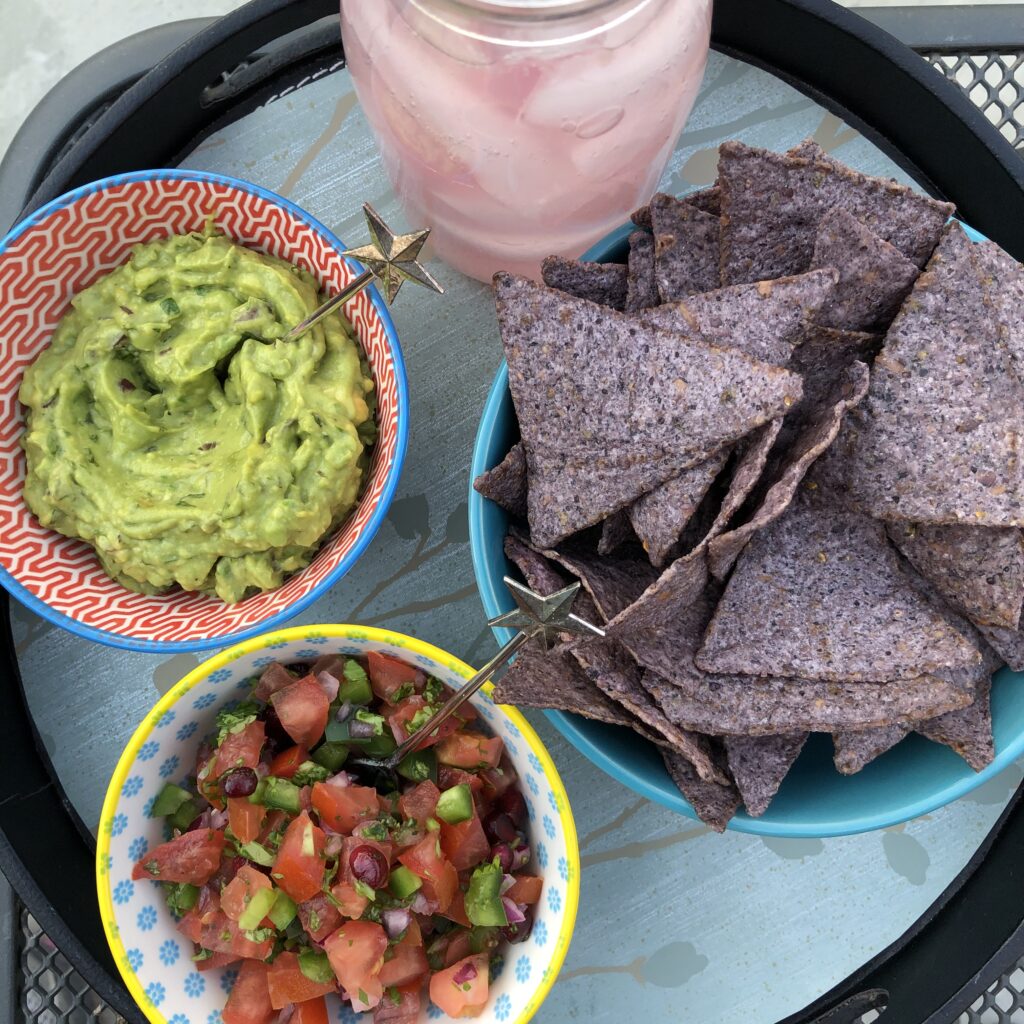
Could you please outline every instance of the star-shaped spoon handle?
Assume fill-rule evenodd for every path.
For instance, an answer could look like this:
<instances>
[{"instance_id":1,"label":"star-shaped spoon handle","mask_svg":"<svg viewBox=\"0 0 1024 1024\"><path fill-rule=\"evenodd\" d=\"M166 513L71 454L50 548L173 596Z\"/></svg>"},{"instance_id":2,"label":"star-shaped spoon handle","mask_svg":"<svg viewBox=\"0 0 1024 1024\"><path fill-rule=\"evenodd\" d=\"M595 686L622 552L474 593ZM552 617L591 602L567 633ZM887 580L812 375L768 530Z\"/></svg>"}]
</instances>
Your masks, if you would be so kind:
<instances>
[{"instance_id":1,"label":"star-shaped spoon handle","mask_svg":"<svg viewBox=\"0 0 1024 1024\"><path fill-rule=\"evenodd\" d=\"M364 288L375 282L379 283L389 306L393 303L403 283L409 280L441 295L445 290L417 260L430 232L430 228L404 235L395 235L369 203L364 203L363 208L372 242L360 247L346 250L341 254L362 262L367 269L285 335L284 341L294 341L326 316L333 312Z\"/></svg>"},{"instance_id":2,"label":"star-shaped spoon handle","mask_svg":"<svg viewBox=\"0 0 1024 1024\"><path fill-rule=\"evenodd\" d=\"M562 632L590 638L604 638L604 631L572 613L571 608L580 588L579 582L545 597L506 576L504 580L517 606L516 610L499 616L489 621L490 627L503 626L518 628L518 632L424 724L385 758L364 758L353 761L354 765L385 771L393 770L405 756L418 748L419 744L442 725L529 642L536 638L547 650Z\"/></svg>"}]
</instances>

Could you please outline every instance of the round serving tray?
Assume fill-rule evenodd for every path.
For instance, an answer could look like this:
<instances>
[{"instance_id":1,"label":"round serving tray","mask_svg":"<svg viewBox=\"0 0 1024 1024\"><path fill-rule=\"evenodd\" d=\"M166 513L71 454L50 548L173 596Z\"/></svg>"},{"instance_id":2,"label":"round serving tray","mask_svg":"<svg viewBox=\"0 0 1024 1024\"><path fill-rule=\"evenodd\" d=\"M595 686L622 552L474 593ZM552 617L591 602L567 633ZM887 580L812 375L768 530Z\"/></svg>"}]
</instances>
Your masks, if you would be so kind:
<instances>
[{"instance_id":1,"label":"round serving tray","mask_svg":"<svg viewBox=\"0 0 1024 1024\"><path fill-rule=\"evenodd\" d=\"M607 790L600 774L571 762L568 780L577 818L589 825L583 909L575 946L596 963L571 962L539 1019L558 1020L569 1005L602 1020L624 1001L605 987L621 976L639 978L644 1008L671 1018L670 1006L710 1022L710 1012L694 1013L692 976L714 979L740 928L767 927L783 912L772 905L782 891L819 890L802 909L807 958L802 970L765 954L761 964L727 963L738 987L755 982L744 1019L769 1021L799 1005L856 967L849 950L864 949L871 962L788 1021L809 1021L853 997L830 1021L855 1020L864 1009L888 1001L893 1020L947 1020L1022 950L1018 927L1024 912L1012 856L1024 835L1024 813L1014 799L992 827L1009 791L1006 779L984 800L893 836L835 841L830 848L752 846L747 837L709 837L680 827L669 814ZM901 44L827 0L717 0L712 44L723 57L705 95L785 81L803 96L766 112L755 95L733 104L749 111L735 122L702 120L699 106L681 145L692 155L731 133L772 146L773 117L795 131L804 116L880 170L891 160L928 190L957 202L963 217L1019 257L1024 256L1024 165L965 97ZM150 50L89 105L65 95L68 122L60 133L20 136L0 170L6 220L86 181L126 170L169 165L212 166L231 132L236 164L218 168L245 177L267 172L259 147L288 149L287 137L268 139L263 104L279 96L272 131L285 136L313 99L327 107L321 134L299 147L321 154L345 119L340 92L315 88L344 61L337 34L337 0L257 0L201 30L130 86L160 46L148 36ZM118 981L100 929L92 882L94 841L88 827L117 751L82 748L77 735L105 736L114 748L155 698L148 679L167 686L191 664L146 660L112 663L109 653L56 631L44 634L26 611L13 607L0 629L0 758L0 866L46 931L98 992L132 1023L143 1019ZM460 281L441 306L413 303L396 313L420 396L414 410L426 436L412 452L411 483L390 516L391 536L380 539L348 584L302 619L383 621L427 637L474 661L492 648L469 570L464 507L450 499L455 487L464 495L472 432L498 355L484 346L462 368L481 387L454 411L444 373L446 318L454 331L488 329L480 285ZM631 962L609 936L607 959L597 955L615 907L625 920L653 907L615 903L616 882L638 862L653 885L667 867L677 874L662 902L686 925L677 942L651 923L652 946ZM347 223L351 195L397 207L367 166L373 155L363 137L293 197ZM814 899L847 902L876 932L869 938L830 934L827 919L815 920ZM866 910L883 890L888 867L907 876L896 925ZM909 861L892 853L905 839L931 855L931 876L920 881ZM764 884L764 918L731 890ZM416 318L439 318L426 343L417 344ZM677 189L692 168L678 159L667 185ZM586 922L586 906L601 907L605 920ZM709 968L704 951L717 941L722 950ZM829 891L828 861L844 871ZM569 762L577 756L563 742L554 755ZM558 1001L559 988L592 979ZM881 848L889 863L869 868ZM554 749L560 740L549 727L544 737ZM92 124L80 135L73 128L84 118ZM172 25L163 45L177 42ZM745 74L751 65L772 75ZM131 693L132 672L142 681Z\"/></svg>"}]
</instances>

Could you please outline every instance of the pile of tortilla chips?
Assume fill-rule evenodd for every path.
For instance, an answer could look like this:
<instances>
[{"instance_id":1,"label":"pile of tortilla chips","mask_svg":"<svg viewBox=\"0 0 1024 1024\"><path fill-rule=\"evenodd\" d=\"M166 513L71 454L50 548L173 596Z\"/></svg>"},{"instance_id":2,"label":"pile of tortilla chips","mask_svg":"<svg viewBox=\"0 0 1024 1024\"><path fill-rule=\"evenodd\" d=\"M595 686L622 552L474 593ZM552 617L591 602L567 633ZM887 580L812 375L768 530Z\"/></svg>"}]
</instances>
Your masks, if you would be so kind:
<instances>
[{"instance_id":1,"label":"pile of tortilla chips","mask_svg":"<svg viewBox=\"0 0 1024 1024\"><path fill-rule=\"evenodd\" d=\"M994 757L989 695L991 674L1003 660L1024 670L1024 460L1024 269L994 244L971 244L946 205L890 181L861 176L807 141L783 156L731 142L721 147L717 185L681 200L660 194L635 215L627 267L549 259L540 284L506 274L495 275L497 310L522 440L475 487L514 515L505 551L533 587L546 593L579 579L576 613L604 628L606 639L567 638L547 655L523 653L496 688L496 700L562 710L627 727L662 749L668 772L703 820L720 831L742 803L750 815L763 814L812 731L832 734L838 771L853 774L913 732L950 747L978 771Z\"/></svg>"}]
</instances>

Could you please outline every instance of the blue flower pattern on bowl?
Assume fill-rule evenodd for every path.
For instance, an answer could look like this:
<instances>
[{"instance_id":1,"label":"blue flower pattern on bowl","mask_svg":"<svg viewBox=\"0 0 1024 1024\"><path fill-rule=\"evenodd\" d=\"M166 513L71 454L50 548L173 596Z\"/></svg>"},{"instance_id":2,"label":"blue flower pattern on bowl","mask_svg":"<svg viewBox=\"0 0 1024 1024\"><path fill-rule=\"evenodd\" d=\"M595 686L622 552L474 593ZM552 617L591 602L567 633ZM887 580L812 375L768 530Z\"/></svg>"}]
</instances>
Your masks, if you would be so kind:
<instances>
[{"instance_id":1,"label":"blue flower pattern on bowl","mask_svg":"<svg viewBox=\"0 0 1024 1024\"><path fill-rule=\"evenodd\" d=\"M223 1024L220 1008L237 975L235 969L200 975L189 957L190 946L169 938L172 915L166 914L159 883L133 883L127 878L132 864L157 842L164 823L147 818L162 780L189 774L179 763L193 759L189 748L176 749L174 741L161 745L158 733L145 738L137 768L122 785L122 800L107 827L117 866L108 891L127 940L132 933L138 947L122 954L123 962L138 974L146 956L151 972L139 977L143 990L161 999L168 1024ZM536 908L532 933L509 960L506 972L504 958L497 955L491 965L492 1003L486 1019L505 1022L518 1018L534 1000L560 924L558 918L565 903L565 889L572 877L559 824L559 813L564 810L564 797L551 788L540 757L529 748L530 734L482 696L475 702L481 717L493 721L516 765L534 831L535 871L555 866L557 872L545 878L545 896ZM173 691L179 700L175 741L182 744L209 731L216 711L229 705L223 687L243 700L266 664L283 658L309 661L327 651L313 649L329 642L328 638L307 636L268 648L268 652L288 650L273 656L264 651L229 655L230 667L220 669L202 682ZM332 641L329 650L352 655L364 650L396 651L369 636ZM457 686L461 678L447 662L436 663L413 654L419 664L450 686ZM330 1000L331 1017L345 1024L362 1024L369 1016L356 1015L348 1004ZM176 718L174 710L148 717L149 728L164 728ZM426 1002L423 1015L433 1021L444 1017L438 1007ZM143 907L130 908L136 888L143 892ZM145 791L146 803L124 803ZM108 930L116 933L116 926L108 921ZM535 804L543 794L543 808ZM554 948L564 947L564 936ZM139 832L126 835L130 826Z\"/></svg>"},{"instance_id":2,"label":"blue flower pattern on bowl","mask_svg":"<svg viewBox=\"0 0 1024 1024\"><path fill-rule=\"evenodd\" d=\"M159 1006L164 1000L166 993L165 987L160 982L152 982L145 988L145 993L149 1001L155 1006Z\"/></svg>"},{"instance_id":3,"label":"blue flower pattern on bowl","mask_svg":"<svg viewBox=\"0 0 1024 1024\"><path fill-rule=\"evenodd\" d=\"M516 962L515 967L515 976L517 981L521 984L525 983L530 978L531 968L529 958L525 956L520 956Z\"/></svg>"}]
</instances>

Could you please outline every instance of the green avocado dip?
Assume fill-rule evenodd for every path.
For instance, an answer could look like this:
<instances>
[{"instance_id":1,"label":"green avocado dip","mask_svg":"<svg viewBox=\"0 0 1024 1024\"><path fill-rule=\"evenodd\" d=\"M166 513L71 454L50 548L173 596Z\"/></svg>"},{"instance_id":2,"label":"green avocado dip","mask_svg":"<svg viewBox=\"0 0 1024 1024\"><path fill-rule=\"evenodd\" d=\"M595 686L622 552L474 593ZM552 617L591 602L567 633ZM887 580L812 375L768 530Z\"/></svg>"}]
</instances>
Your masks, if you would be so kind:
<instances>
[{"instance_id":1,"label":"green avocado dip","mask_svg":"<svg viewBox=\"0 0 1024 1024\"><path fill-rule=\"evenodd\" d=\"M373 383L348 326L339 315L326 318L294 342L279 340L321 303L312 275L208 231L136 246L130 261L77 294L48 347L26 371L19 395L27 410L25 500L43 525L92 544L108 574L132 590L154 594L176 586L237 602L251 592L276 588L288 574L308 564L325 538L354 508L368 464L367 448L375 439Z\"/></svg>"}]
</instances>

